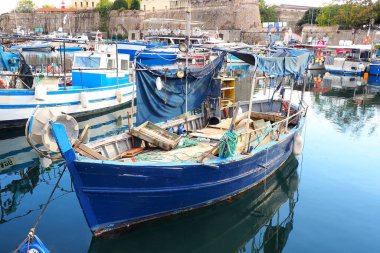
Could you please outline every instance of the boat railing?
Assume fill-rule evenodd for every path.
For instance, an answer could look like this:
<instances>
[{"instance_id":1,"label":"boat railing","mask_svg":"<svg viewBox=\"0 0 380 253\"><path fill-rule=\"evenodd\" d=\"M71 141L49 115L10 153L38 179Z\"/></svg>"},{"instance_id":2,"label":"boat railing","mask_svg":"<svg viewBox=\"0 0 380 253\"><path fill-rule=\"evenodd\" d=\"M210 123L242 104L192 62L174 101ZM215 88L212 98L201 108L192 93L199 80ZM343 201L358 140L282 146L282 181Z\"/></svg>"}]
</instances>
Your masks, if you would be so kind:
<instances>
[{"instance_id":1,"label":"boat railing","mask_svg":"<svg viewBox=\"0 0 380 253\"><path fill-rule=\"evenodd\" d=\"M296 113L286 118L279 121L275 122L270 125L271 129L268 134L272 132L273 132L274 129L280 129L281 125L284 125L290 122L297 117L298 119L302 117L300 116L307 110L301 109L303 110L300 110ZM269 127L268 125L257 129L249 130L245 132L238 133L238 137L241 138L244 136L249 135L249 139L251 140L252 135L256 134L268 128ZM262 138L262 139L258 144L256 147L260 145L261 143L265 138ZM249 146L252 144L248 143Z\"/></svg>"}]
</instances>

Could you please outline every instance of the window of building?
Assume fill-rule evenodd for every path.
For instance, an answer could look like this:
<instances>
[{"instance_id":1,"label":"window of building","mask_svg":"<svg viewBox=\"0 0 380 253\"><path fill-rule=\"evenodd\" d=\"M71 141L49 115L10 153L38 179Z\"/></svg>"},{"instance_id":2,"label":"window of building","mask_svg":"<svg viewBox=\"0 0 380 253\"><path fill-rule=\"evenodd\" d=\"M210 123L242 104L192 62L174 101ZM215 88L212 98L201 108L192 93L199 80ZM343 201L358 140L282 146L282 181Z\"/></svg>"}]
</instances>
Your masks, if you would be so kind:
<instances>
[{"instance_id":1,"label":"window of building","mask_svg":"<svg viewBox=\"0 0 380 253\"><path fill-rule=\"evenodd\" d=\"M155 11L155 7L152 7L153 13Z\"/></svg>"},{"instance_id":2,"label":"window of building","mask_svg":"<svg viewBox=\"0 0 380 253\"><path fill-rule=\"evenodd\" d=\"M83 7L83 2L81 2L81 7Z\"/></svg>"},{"instance_id":3,"label":"window of building","mask_svg":"<svg viewBox=\"0 0 380 253\"><path fill-rule=\"evenodd\" d=\"M86 7L90 6L89 5L88 1L87 3L86 1Z\"/></svg>"},{"instance_id":4,"label":"window of building","mask_svg":"<svg viewBox=\"0 0 380 253\"><path fill-rule=\"evenodd\" d=\"M93 1L92 3L92 7L95 7L95 5Z\"/></svg>"},{"instance_id":5,"label":"window of building","mask_svg":"<svg viewBox=\"0 0 380 253\"><path fill-rule=\"evenodd\" d=\"M77 9L77 2L75 2L75 6Z\"/></svg>"}]
</instances>

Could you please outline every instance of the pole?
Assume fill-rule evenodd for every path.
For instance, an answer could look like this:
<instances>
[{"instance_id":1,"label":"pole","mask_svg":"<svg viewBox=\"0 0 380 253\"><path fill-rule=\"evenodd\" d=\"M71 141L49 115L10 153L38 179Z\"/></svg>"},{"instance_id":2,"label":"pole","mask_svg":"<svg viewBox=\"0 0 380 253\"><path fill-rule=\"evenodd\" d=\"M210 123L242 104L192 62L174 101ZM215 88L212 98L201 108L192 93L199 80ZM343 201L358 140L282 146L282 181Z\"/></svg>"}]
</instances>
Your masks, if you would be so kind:
<instances>
[{"instance_id":1,"label":"pole","mask_svg":"<svg viewBox=\"0 0 380 253\"><path fill-rule=\"evenodd\" d=\"M249 126L251 117L252 107L254 91L256 83L256 70L252 79L251 88L249 104L249 108L248 113L246 125L246 132L247 134L249 130ZM249 152L250 141L249 138L248 139L246 135L246 139L247 153Z\"/></svg>"},{"instance_id":2,"label":"pole","mask_svg":"<svg viewBox=\"0 0 380 253\"><path fill-rule=\"evenodd\" d=\"M63 50L64 48L63 53L64 51L63 58L63 63L64 79L64 90L67 90L66 84L67 86L66 79L66 52L65 41L63 41Z\"/></svg>"},{"instance_id":3,"label":"pole","mask_svg":"<svg viewBox=\"0 0 380 253\"><path fill-rule=\"evenodd\" d=\"M290 97L288 105L288 109L286 121L286 126L285 130L287 133L288 129L288 126L290 114L290 110L291 106L292 96L294 85L294 79L291 84L291 90Z\"/></svg>"},{"instance_id":4,"label":"pole","mask_svg":"<svg viewBox=\"0 0 380 253\"><path fill-rule=\"evenodd\" d=\"M186 124L186 128L188 128L188 124L187 120L188 116L188 79L189 57L190 37L190 31L191 13L189 3L189 1L187 5L186 16L186 43L187 49L186 56L186 60L185 75L186 73L185 91L186 95L185 96L185 114Z\"/></svg>"},{"instance_id":5,"label":"pole","mask_svg":"<svg viewBox=\"0 0 380 253\"><path fill-rule=\"evenodd\" d=\"M132 87L132 111L131 113L133 119L134 113L134 109L135 111L134 106L135 94L136 78L136 59L135 57L132 69L132 74L133 72L132 79L133 84ZM133 121L132 123L132 128L133 126Z\"/></svg>"},{"instance_id":6,"label":"pole","mask_svg":"<svg viewBox=\"0 0 380 253\"><path fill-rule=\"evenodd\" d=\"M119 86L119 67L118 52L118 47L116 42L115 46L116 44L116 77L117 75L116 80L116 84L118 88Z\"/></svg>"}]
</instances>

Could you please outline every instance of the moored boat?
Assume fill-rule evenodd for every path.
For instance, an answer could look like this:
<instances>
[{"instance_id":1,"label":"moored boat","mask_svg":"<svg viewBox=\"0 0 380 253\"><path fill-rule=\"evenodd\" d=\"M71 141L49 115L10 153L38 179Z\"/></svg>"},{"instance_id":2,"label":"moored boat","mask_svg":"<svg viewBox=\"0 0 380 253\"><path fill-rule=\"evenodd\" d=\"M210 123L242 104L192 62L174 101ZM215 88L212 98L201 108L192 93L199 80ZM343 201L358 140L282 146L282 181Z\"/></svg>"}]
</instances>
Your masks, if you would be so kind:
<instances>
[{"instance_id":1,"label":"moored boat","mask_svg":"<svg viewBox=\"0 0 380 253\"><path fill-rule=\"evenodd\" d=\"M24 70L23 72L19 71L20 75L9 74L16 77L16 82L11 78L1 77L5 87L0 88L0 128L24 126L28 118L37 106L46 108L54 108L66 113L81 116L86 116L115 108L126 104L131 101L133 87L133 83L129 77L129 59L128 55L121 55L116 59L116 52L106 51L96 51L94 52L78 52L74 54L73 65L71 76L71 81L66 79L62 80L60 77L48 77L40 79L40 76L35 77L29 67L25 62L21 65Z\"/></svg>"},{"instance_id":2,"label":"moored boat","mask_svg":"<svg viewBox=\"0 0 380 253\"><path fill-rule=\"evenodd\" d=\"M262 182L279 168L292 153L298 154L301 150L300 132L304 122L305 111L302 103L296 106L280 100L249 101L236 104L234 111L216 126L208 126L209 113L203 112L172 119L182 113L195 109L203 104L213 85L213 75L222 65L225 53L205 67L189 70L185 89L187 94L184 99L184 76L176 78L167 70L152 70L142 65L137 65L137 126L129 133L108 137L86 145L76 142L73 149L63 124L51 122L51 128L61 154L69 168L78 198L92 232L97 235L123 228L145 221L209 205L224 200L247 190ZM274 64L280 68L270 74L279 78L288 75L298 79L303 75L309 60L309 53L302 51L285 50L275 60L249 53L237 52L236 56L265 70L272 69L270 65ZM167 129L177 132L187 131L187 139L164 130ZM159 126L147 121L162 122ZM239 106L244 113L238 115ZM250 91L253 98L254 84ZM220 87L215 93L221 92Z\"/></svg>"},{"instance_id":3,"label":"moored boat","mask_svg":"<svg viewBox=\"0 0 380 253\"><path fill-rule=\"evenodd\" d=\"M327 71L333 74L353 75L357 75L362 76L365 70L369 64L369 60L371 57L371 52L372 48L371 45L342 45L340 46L328 46L329 50L330 49L336 50L336 56L330 60L325 62L325 67Z\"/></svg>"}]
</instances>

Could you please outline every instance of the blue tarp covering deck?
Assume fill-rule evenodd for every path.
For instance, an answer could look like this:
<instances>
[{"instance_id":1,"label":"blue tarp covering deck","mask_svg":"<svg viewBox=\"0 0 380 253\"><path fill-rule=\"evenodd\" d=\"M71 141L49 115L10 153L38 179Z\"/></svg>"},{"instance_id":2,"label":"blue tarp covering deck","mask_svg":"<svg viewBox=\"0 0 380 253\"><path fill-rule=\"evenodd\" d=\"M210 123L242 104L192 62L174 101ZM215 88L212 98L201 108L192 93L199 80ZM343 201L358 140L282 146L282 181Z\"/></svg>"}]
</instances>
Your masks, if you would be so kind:
<instances>
[{"instance_id":1,"label":"blue tarp covering deck","mask_svg":"<svg viewBox=\"0 0 380 253\"><path fill-rule=\"evenodd\" d=\"M186 95L186 77L180 79L177 76L177 69L166 69L154 70L140 63L137 63L136 79L137 91L137 126L149 120L154 123L165 121L185 113L186 109L185 101ZM189 70L188 79L188 109L189 111L199 107L209 93L211 84L213 80L214 75L220 71L224 61L225 53L223 53L211 63L201 68ZM159 91L156 86L156 79L160 76L162 83L162 89Z\"/></svg>"}]
</instances>

